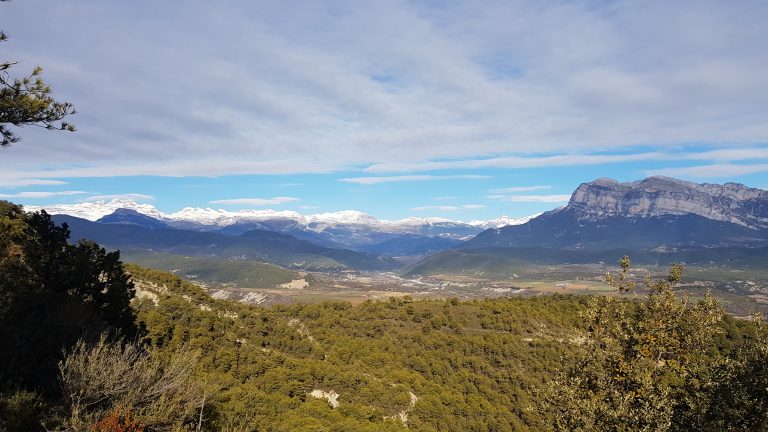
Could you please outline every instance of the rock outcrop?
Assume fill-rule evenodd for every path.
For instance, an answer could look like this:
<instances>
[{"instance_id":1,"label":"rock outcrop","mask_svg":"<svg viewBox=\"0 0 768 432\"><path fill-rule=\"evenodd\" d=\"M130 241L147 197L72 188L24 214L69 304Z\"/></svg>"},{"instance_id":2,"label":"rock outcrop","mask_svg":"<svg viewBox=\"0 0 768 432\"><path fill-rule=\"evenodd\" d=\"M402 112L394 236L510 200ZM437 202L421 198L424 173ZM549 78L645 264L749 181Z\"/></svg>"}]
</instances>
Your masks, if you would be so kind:
<instances>
[{"instance_id":1,"label":"rock outcrop","mask_svg":"<svg viewBox=\"0 0 768 432\"><path fill-rule=\"evenodd\" d=\"M768 245L768 191L734 183L718 184L700 184L664 177L651 177L640 181L622 183L604 178L580 185L573 194L567 206L548 212L521 225L486 230L464 244L463 249L538 247L559 249L600 250L618 249L631 250L650 250L656 248L697 248L742 247L762 248Z\"/></svg>"},{"instance_id":2,"label":"rock outcrop","mask_svg":"<svg viewBox=\"0 0 768 432\"><path fill-rule=\"evenodd\" d=\"M640 181L621 183L611 179L602 178L579 186L573 194L568 205L564 210L573 210L579 220L597 221L608 217L619 216L630 218L642 218L675 215L696 215L712 220L732 223L754 229L768 228L768 191L748 187L738 183L714 184L699 184L666 177L654 176Z\"/></svg>"}]
</instances>

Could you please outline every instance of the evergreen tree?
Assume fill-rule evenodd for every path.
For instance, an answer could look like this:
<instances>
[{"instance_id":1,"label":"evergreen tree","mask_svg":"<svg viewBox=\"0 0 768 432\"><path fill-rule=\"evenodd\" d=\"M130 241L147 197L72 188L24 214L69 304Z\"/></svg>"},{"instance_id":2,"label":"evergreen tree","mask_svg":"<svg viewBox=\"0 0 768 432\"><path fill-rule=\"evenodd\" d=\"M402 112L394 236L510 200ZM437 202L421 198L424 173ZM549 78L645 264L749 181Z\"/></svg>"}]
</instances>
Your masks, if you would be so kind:
<instances>
[{"instance_id":1,"label":"evergreen tree","mask_svg":"<svg viewBox=\"0 0 768 432\"><path fill-rule=\"evenodd\" d=\"M57 363L61 358L63 349L70 347L80 338L99 334L106 329L132 338L136 333L134 313L129 304L134 292L133 284L124 272L117 252L108 252L92 242L81 242L76 245L69 244L69 231L66 225L57 226L46 212L26 214L20 207L0 200L0 299L0 363L4 364L0 371L0 386L19 387L56 394Z\"/></svg>"},{"instance_id":2,"label":"evergreen tree","mask_svg":"<svg viewBox=\"0 0 768 432\"><path fill-rule=\"evenodd\" d=\"M67 102L56 101L51 95L51 88L42 79L42 68L37 65L29 75L18 78L12 78L8 71L18 62L10 61L0 62L0 146L5 146L17 142L21 139L9 126L17 126L31 125L50 129L74 131L75 126L62 120L67 116L75 113L73 106ZM0 42L7 41L7 35L0 30Z\"/></svg>"}]
</instances>

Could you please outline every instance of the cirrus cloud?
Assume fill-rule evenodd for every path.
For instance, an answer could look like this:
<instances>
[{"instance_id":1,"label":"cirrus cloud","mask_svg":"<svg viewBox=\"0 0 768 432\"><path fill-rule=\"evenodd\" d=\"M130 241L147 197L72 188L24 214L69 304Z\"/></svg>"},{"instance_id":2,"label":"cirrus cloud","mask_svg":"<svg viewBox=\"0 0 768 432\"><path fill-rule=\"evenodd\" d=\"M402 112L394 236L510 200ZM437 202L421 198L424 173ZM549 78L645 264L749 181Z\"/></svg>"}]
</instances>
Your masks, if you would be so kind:
<instances>
[{"instance_id":1,"label":"cirrus cloud","mask_svg":"<svg viewBox=\"0 0 768 432\"><path fill-rule=\"evenodd\" d=\"M247 198L225 199L210 201L210 204L231 205L259 206L272 205L277 205L294 202L298 202L299 198L289 197L274 197L272 198Z\"/></svg>"},{"instance_id":2,"label":"cirrus cloud","mask_svg":"<svg viewBox=\"0 0 768 432\"><path fill-rule=\"evenodd\" d=\"M550 195L491 195L486 198L508 202L518 202L522 203L526 202L531 203L557 203L566 202L570 200L571 195L559 194L554 194Z\"/></svg>"},{"instance_id":3,"label":"cirrus cloud","mask_svg":"<svg viewBox=\"0 0 768 432\"><path fill-rule=\"evenodd\" d=\"M514 168L612 163L627 160L664 161L669 148L694 143L725 147L765 144L768 133L768 53L762 46L768 3L759 0L733 1L561 2L489 1L481 6L468 0L445 3L386 1L348 3L300 1L296 3L233 1L214 6L208 1L190 0L183 8L144 0L117 2L27 0L3 6L4 30L15 38L3 45L7 56L28 64L43 64L58 96L76 103L79 133L52 135L25 129L23 142L3 152L0 170L20 177L31 172L51 172L43 178L76 176L189 175L330 172L366 166L370 173L447 169ZM642 145L653 150L633 158L583 155L592 151L625 152ZM213 147L218 163L190 164L189 155L211 156ZM153 8L151 16L137 12ZM197 67L204 57L209 67ZM533 151L547 156L531 158Z\"/></svg>"},{"instance_id":4,"label":"cirrus cloud","mask_svg":"<svg viewBox=\"0 0 768 432\"><path fill-rule=\"evenodd\" d=\"M515 187L510 187L493 189L489 190L490 193L499 194L511 193L522 192L530 192L534 191L550 189L552 186L519 186Z\"/></svg>"},{"instance_id":5,"label":"cirrus cloud","mask_svg":"<svg viewBox=\"0 0 768 432\"><path fill-rule=\"evenodd\" d=\"M19 178L8 178L6 179L0 178L0 188L11 188L27 186L55 186L67 184L67 182L57 180L43 179Z\"/></svg>"},{"instance_id":6,"label":"cirrus cloud","mask_svg":"<svg viewBox=\"0 0 768 432\"><path fill-rule=\"evenodd\" d=\"M17 199L39 199L55 197L60 196L69 196L83 194L88 193L84 191L26 191L13 194L0 194L0 198Z\"/></svg>"},{"instance_id":7,"label":"cirrus cloud","mask_svg":"<svg viewBox=\"0 0 768 432\"><path fill-rule=\"evenodd\" d=\"M676 176L694 178L725 178L742 175L755 173L768 172L768 164L712 164L706 165L685 167L654 170L648 173L654 175Z\"/></svg>"},{"instance_id":8,"label":"cirrus cloud","mask_svg":"<svg viewBox=\"0 0 768 432\"><path fill-rule=\"evenodd\" d=\"M440 180L465 179L487 179L491 176L483 175L404 175L400 176L368 177L342 178L338 180L342 182L355 183L362 185L368 185L385 183L398 182L423 181Z\"/></svg>"},{"instance_id":9,"label":"cirrus cloud","mask_svg":"<svg viewBox=\"0 0 768 432\"><path fill-rule=\"evenodd\" d=\"M480 209L485 207L484 205L472 204L466 204L468 205L454 206L447 206L435 205L415 207L410 209L412 211L456 211L464 209Z\"/></svg>"},{"instance_id":10,"label":"cirrus cloud","mask_svg":"<svg viewBox=\"0 0 768 432\"><path fill-rule=\"evenodd\" d=\"M114 194L94 195L87 198L84 201L88 202L101 201L124 200L137 201L154 201L155 197L151 195L144 194L138 193L129 193L125 194Z\"/></svg>"}]
</instances>

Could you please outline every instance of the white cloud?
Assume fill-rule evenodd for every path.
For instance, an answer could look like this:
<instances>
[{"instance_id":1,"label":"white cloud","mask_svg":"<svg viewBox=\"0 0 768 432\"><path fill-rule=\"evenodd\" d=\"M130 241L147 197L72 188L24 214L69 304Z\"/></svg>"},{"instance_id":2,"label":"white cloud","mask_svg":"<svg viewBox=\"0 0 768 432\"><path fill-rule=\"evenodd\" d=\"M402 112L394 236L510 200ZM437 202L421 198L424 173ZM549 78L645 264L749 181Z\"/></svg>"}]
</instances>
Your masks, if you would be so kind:
<instances>
[{"instance_id":1,"label":"white cloud","mask_svg":"<svg viewBox=\"0 0 768 432\"><path fill-rule=\"evenodd\" d=\"M542 190L550 189L552 186L520 186L516 187L512 187L493 189L489 190L490 193L499 194L511 193L522 192L528 192Z\"/></svg>"},{"instance_id":2,"label":"white cloud","mask_svg":"<svg viewBox=\"0 0 768 432\"><path fill-rule=\"evenodd\" d=\"M373 173L427 171L449 169L512 168L530 168L591 165L656 160L662 160L670 156L660 153L652 152L648 153L615 155L579 154L573 154L550 156L532 156L520 157L514 156L483 159L478 159L432 162L400 162L376 164L369 166L365 171Z\"/></svg>"},{"instance_id":3,"label":"white cloud","mask_svg":"<svg viewBox=\"0 0 768 432\"><path fill-rule=\"evenodd\" d=\"M67 184L67 182L55 180L22 178L16 179L4 179L0 178L0 188L9 188L27 186L55 186Z\"/></svg>"},{"instance_id":4,"label":"white cloud","mask_svg":"<svg viewBox=\"0 0 768 432\"><path fill-rule=\"evenodd\" d=\"M633 162L656 161L674 161L699 160L724 161L728 162L745 160L768 159L768 147L743 147L741 148L705 150L691 150L679 149L675 151L620 154L569 154L538 156L514 156L446 161L402 162L375 164L368 167L365 171L373 173L427 171L447 169L517 168L541 168L571 166L596 165Z\"/></svg>"},{"instance_id":5,"label":"white cloud","mask_svg":"<svg viewBox=\"0 0 768 432\"><path fill-rule=\"evenodd\" d=\"M571 195L552 194L554 195L491 195L486 198L509 202L520 202L543 203L555 203L566 202L570 200Z\"/></svg>"},{"instance_id":6,"label":"white cloud","mask_svg":"<svg viewBox=\"0 0 768 432\"><path fill-rule=\"evenodd\" d=\"M67 196L83 194L88 193L83 191L58 191L54 192L50 191L30 191L26 192L21 192L13 194L0 194L0 198L15 199L28 199L49 198L59 196Z\"/></svg>"},{"instance_id":7,"label":"white cloud","mask_svg":"<svg viewBox=\"0 0 768 432\"><path fill-rule=\"evenodd\" d=\"M768 164L749 164L745 165L731 164L713 164L688 167L661 169L647 172L650 175L662 175L674 177L703 178L725 178L755 173L768 172Z\"/></svg>"},{"instance_id":8,"label":"white cloud","mask_svg":"<svg viewBox=\"0 0 768 432\"><path fill-rule=\"evenodd\" d=\"M438 180L461 179L487 179L491 176L481 175L404 175L402 176L368 177L344 178L339 179L339 181L344 182L355 183L363 185L379 184L383 183L398 182L423 181Z\"/></svg>"},{"instance_id":9,"label":"white cloud","mask_svg":"<svg viewBox=\"0 0 768 432\"><path fill-rule=\"evenodd\" d=\"M210 1L191 0L183 8L141 0L132 3L83 1L57 2L30 0L3 7L4 30L13 36L3 54L27 65L42 64L57 96L73 102L80 113L72 119L80 131L73 134L24 129L22 142L2 151L0 170L19 179L141 175L207 175L326 172L370 165L369 172L408 172L441 168L559 166L610 163L621 160L572 156L565 153L622 152L640 145L650 148L662 158L668 148L693 142L728 147L765 143L768 136L768 53L761 42L768 9L765 1L727 2L559 2L491 1L480 6L468 0L435 5L430 2L361 2L330 6L320 2L279 3L227 2L212 12ZM554 158L530 158L532 150ZM209 163L189 163L190 154ZM43 177L23 175L34 172L49 172ZM153 14L137 13L152 8Z\"/></svg>"},{"instance_id":10,"label":"white cloud","mask_svg":"<svg viewBox=\"0 0 768 432\"><path fill-rule=\"evenodd\" d=\"M211 204L232 205L261 206L268 205L276 205L299 201L299 198L287 197L276 197L272 198L248 198L226 199L210 201Z\"/></svg>"},{"instance_id":11,"label":"white cloud","mask_svg":"<svg viewBox=\"0 0 768 432\"><path fill-rule=\"evenodd\" d=\"M768 148L756 147L752 148L719 149L686 154L679 159L692 160L704 160L724 162L745 161L763 159L768 159Z\"/></svg>"},{"instance_id":12,"label":"white cloud","mask_svg":"<svg viewBox=\"0 0 768 432\"><path fill-rule=\"evenodd\" d=\"M477 209L484 208L484 205L468 204L469 205L453 206L442 206L436 205L416 207L409 209L412 211L456 211L464 209Z\"/></svg>"},{"instance_id":13,"label":"white cloud","mask_svg":"<svg viewBox=\"0 0 768 432\"><path fill-rule=\"evenodd\" d=\"M88 202L99 201L124 200L141 201L151 201L155 200L155 197L151 195L136 193L130 193L126 194L116 194L96 195L88 197L84 201Z\"/></svg>"},{"instance_id":14,"label":"white cloud","mask_svg":"<svg viewBox=\"0 0 768 432\"><path fill-rule=\"evenodd\" d=\"M459 207L455 206L419 206L421 207L416 207L409 209L412 211L434 211L432 210L441 211L454 211L459 210Z\"/></svg>"},{"instance_id":15,"label":"white cloud","mask_svg":"<svg viewBox=\"0 0 768 432\"><path fill-rule=\"evenodd\" d=\"M135 176L158 176L171 177L258 174L325 173L331 172L331 168L319 165L315 162L278 160L262 161L232 160L214 157L195 159L176 159L167 163L157 162L147 162L113 165L106 163L95 166L75 167L64 167L57 169L8 170L0 173L0 183L13 182L32 176L39 178L73 178Z\"/></svg>"}]
</instances>

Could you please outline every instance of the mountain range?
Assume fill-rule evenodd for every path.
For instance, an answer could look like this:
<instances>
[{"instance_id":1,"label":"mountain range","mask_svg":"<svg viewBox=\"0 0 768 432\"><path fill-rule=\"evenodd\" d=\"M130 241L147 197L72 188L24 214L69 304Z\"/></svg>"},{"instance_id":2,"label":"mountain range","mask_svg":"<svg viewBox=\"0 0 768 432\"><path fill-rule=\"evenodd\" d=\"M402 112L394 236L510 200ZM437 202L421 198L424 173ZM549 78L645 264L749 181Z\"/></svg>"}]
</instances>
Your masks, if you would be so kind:
<instances>
[{"instance_id":1,"label":"mountain range","mask_svg":"<svg viewBox=\"0 0 768 432\"><path fill-rule=\"evenodd\" d=\"M111 249L120 249L143 250L149 253L157 253L208 258L219 260L252 260L272 263L288 268L325 271L330 271L348 268L363 270L392 270L400 267L402 263L390 257L344 249L328 248L281 233L256 229L237 235L228 235L220 233L141 225L130 223L101 223L66 215L54 215L54 220L58 223L66 223L70 230L72 239L89 239Z\"/></svg>"},{"instance_id":2,"label":"mountain range","mask_svg":"<svg viewBox=\"0 0 768 432\"><path fill-rule=\"evenodd\" d=\"M46 206L45 210L51 214L71 216L101 224L138 226L149 229L175 229L238 236L254 230L282 233L326 248L345 249L396 256L402 255L417 256L456 246L486 229L524 223L537 215L517 219L505 216L489 221L478 220L465 222L439 218L409 218L396 221L380 220L364 213L352 210L330 213L306 215L291 211L257 210L246 210L234 212L207 208L186 208L174 213L163 213L152 205L137 203L131 200L113 200L77 204ZM29 206L28 210L38 210L42 208Z\"/></svg>"},{"instance_id":3,"label":"mountain range","mask_svg":"<svg viewBox=\"0 0 768 432\"><path fill-rule=\"evenodd\" d=\"M666 177L655 176L639 181L623 183L603 178L580 185L572 195L567 206L550 211L519 225L488 229L454 249L424 258L405 271L411 274L431 274L451 272L460 269L471 272L505 268L514 263L529 262L550 264L607 262L629 253L637 263L658 264L677 262L768 266L768 191L733 183L718 184L699 184Z\"/></svg>"},{"instance_id":4,"label":"mountain range","mask_svg":"<svg viewBox=\"0 0 768 432\"><path fill-rule=\"evenodd\" d=\"M391 270L403 265L391 257L426 256L405 271L414 274L426 274L453 268L473 268L516 260L552 263L583 262L610 259L623 252L657 263L678 259L736 262L754 262L755 257L768 257L768 191L734 183L718 184L699 184L655 175L643 180L623 183L604 178L581 184L573 193L568 205L530 218L464 222L435 218L410 218L397 221L385 221L357 211L303 215L292 211L249 210L237 212L189 207L166 215L150 205L125 200L45 207L60 221L69 223L75 237L86 237L115 248L141 249L222 259L248 259L261 260L292 268L317 269L354 268L364 270Z\"/></svg>"},{"instance_id":5,"label":"mountain range","mask_svg":"<svg viewBox=\"0 0 768 432\"><path fill-rule=\"evenodd\" d=\"M26 206L26 210L33 211L44 209L50 214L64 214L92 221L96 221L119 211L132 210L127 214L140 214L164 223L172 228L193 228L201 230L212 230L254 224L295 224L318 232L345 226L350 227L355 226L386 233L431 234L457 235L450 231L450 227L459 227L467 231L479 232L486 229L524 223L537 215L519 218L504 216L490 220L474 220L466 222L442 218L408 218L394 221L378 219L365 213L353 210L305 215L294 211L252 210L229 211L221 209L187 207L173 213L163 213L151 204L138 203L130 199L114 199L110 201L98 201L73 204L62 204L46 206ZM444 232L438 227L448 227Z\"/></svg>"},{"instance_id":6,"label":"mountain range","mask_svg":"<svg viewBox=\"0 0 768 432\"><path fill-rule=\"evenodd\" d=\"M470 249L493 247L525 247L538 246L569 249L597 250L624 245L634 248L661 248L665 247L688 248L734 246L759 246L768 244L768 191L733 183L723 185L699 184L665 177L655 176L641 181L622 183L604 178L580 185L573 194L567 206L543 214L524 224L487 230L464 244L461 248Z\"/></svg>"}]
</instances>

